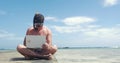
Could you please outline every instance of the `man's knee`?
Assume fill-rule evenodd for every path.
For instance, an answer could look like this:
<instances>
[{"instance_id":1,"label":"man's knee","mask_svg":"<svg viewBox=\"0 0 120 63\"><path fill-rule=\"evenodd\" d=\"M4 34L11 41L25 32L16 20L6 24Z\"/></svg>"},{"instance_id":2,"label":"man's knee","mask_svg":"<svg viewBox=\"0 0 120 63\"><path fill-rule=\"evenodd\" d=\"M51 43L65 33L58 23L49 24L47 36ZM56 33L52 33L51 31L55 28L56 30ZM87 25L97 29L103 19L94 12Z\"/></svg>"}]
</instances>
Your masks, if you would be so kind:
<instances>
[{"instance_id":1,"label":"man's knee","mask_svg":"<svg viewBox=\"0 0 120 63\"><path fill-rule=\"evenodd\" d=\"M56 51L58 49L56 45L53 46Z\"/></svg>"},{"instance_id":2,"label":"man's knee","mask_svg":"<svg viewBox=\"0 0 120 63\"><path fill-rule=\"evenodd\" d=\"M48 50L49 49L49 45L46 43L42 45L42 49L44 49Z\"/></svg>"},{"instance_id":3,"label":"man's knee","mask_svg":"<svg viewBox=\"0 0 120 63\"><path fill-rule=\"evenodd\" d=\"M57 50L58 49L56 45L52 45L54 46L51 46L50 52L51 54L55 54L55 53Z\"/></svg>"},{"instance_id":4,"label":"man's knee","mask_svg":"<svg viewBox=\"0 0 120 63\"><path fill-rule=\"evenodd\" d=\"M19 51L24 48L27 48L25 46L20 44L20 45L17 46L17 50Z\"/></svg>"}]
</instances>

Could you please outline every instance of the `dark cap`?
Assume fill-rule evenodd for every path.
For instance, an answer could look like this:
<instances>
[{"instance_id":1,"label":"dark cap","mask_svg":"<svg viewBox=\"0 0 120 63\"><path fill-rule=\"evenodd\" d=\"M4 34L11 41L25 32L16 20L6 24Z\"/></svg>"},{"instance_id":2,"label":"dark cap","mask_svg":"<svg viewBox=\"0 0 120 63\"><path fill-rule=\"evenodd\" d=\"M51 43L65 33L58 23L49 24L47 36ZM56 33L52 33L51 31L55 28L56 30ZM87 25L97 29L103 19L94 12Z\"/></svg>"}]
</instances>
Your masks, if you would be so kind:
<instances>
[{"instance_id":1,"label":"dark cap","mask_svg":"<svg viewBox=\"0 0 120 63\"><path fill-rule=\"evenodd\" d=\"M44 16L43 15L39 13L35 13L33 20L33 26L35 30L38 30L38 26L39 27L43 26L44 20Z\"/></svg>"},{"instance_id":2,"label":"dark cap","mask_svg":"<svg viewBox=\"0 0 120 63\"><path fill-rule=\"evenodd\" d=\"M39 13L35 13L33 20L33 23L44 23L44 16L43 15Z\"/></svg>"}]
</instances>

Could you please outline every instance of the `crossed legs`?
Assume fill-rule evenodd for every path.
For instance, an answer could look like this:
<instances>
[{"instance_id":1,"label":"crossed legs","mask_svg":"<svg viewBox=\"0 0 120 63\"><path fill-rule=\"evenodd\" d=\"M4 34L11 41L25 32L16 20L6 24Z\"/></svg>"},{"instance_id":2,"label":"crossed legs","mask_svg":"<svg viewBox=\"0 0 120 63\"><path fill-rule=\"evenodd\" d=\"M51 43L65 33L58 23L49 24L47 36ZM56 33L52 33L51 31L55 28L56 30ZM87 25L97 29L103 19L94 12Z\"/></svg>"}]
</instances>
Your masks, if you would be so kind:
<instances>
[{"instance_id":1,"label":"crossed legs","mask_svg":"<svg viewBox=\"0 0 120 63\"><path fill-rule=\"evenodd\" d=\"M57 47L55 46L51 46L46 43L42 46L42 47L41 51L38 53L37 53L34 51L30 49L23 45L18 45L17 47L17 51L21 54L26 58L43 58L50 59L52 54L53 54L57 51Z\"/></svg>"}]
</instances>

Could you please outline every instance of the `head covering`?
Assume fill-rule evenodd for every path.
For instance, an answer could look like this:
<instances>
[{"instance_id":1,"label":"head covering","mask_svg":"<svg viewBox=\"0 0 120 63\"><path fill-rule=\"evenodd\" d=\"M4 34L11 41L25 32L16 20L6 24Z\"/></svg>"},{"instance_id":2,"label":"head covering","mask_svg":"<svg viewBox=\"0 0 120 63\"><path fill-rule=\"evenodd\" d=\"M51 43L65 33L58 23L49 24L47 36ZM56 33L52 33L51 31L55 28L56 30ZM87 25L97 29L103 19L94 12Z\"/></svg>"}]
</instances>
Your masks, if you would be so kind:
<instances>
[{"instance_id":1,"label":"head covering","mask_svg":"<svg viewBox=\"0 0 120 63\"><path fill-rule=\"evenodd\" d=\"M35 13L33 20L33 26L36 31L38 28L38 27L43 26L44 20L44 16L43 15L39 13Z\"/></svg>"}]
</instances>

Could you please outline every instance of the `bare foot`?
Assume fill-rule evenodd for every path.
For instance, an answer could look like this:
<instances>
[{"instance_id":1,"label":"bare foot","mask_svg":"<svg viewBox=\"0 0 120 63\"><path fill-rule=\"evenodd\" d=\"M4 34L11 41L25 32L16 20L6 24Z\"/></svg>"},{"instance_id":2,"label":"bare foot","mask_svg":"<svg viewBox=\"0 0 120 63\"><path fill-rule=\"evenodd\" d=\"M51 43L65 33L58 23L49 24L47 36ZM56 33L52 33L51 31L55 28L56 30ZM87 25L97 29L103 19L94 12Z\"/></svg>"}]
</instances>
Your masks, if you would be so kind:
<instances>
[{"instance_id":1,"label":"bare foot","mask_svg":"<svg viewBox=\"0 0 120 63\"><path fill-rule=\"evenodd\" d=\"M45 55L40 55L36 58L42 59L44 59L51 60L52 58L52 54L49 54Z\"/></svg>"}]
</instances>

